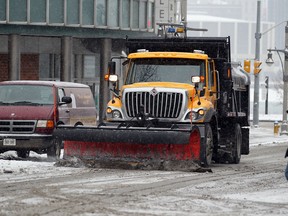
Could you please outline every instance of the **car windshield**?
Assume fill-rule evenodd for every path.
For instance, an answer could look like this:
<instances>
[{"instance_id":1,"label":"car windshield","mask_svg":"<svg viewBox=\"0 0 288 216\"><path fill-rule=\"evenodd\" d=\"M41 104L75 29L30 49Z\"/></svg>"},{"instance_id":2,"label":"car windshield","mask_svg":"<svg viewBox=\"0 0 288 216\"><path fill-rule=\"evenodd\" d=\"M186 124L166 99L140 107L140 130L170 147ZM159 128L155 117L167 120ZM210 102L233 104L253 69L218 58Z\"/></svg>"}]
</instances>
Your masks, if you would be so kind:
<instances>
[{"instance_id":1,"label":"car windshield","mask_svg":"<svg viewBox=\"0 0 288 216\"><path fill-rule=\"evenodd\" d=\"M127 77L126 84L131 84L139 82L173 82L186 83L191 84L191 76L205 76L205 64L204 60L185 59L175 58L146 58L144 59L137 59L133 60L132 65L129 72Z\"/></svg>"},{"instance_id":2,"label":"car windshield","mask_svg":"<svg viewBox=\"0 0 288 216\"><path fill-rule=\"evenodd\" d=\"M26 85L0 85L0 105L12 105L10 104L17 105L53 105L54 101L53 98L53 94L52 87L47 86L33 85L28 85L24 84Z\"/></svg>"}]
</instances>

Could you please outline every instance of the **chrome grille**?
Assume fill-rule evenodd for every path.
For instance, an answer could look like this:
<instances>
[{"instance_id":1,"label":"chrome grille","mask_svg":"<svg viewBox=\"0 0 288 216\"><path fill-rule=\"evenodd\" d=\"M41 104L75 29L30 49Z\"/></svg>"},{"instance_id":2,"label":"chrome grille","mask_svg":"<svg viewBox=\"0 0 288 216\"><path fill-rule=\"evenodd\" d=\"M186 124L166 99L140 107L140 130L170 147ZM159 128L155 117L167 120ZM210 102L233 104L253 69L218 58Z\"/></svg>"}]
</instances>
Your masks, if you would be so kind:
<instances>
[{"instance_id":1,"label":"chrome grille","mask_svg":"<svg viewBox=\"0 0 288 216\"><path fill-rule=\"evenodd\" d=\"M28 120L27 121L23 120L0 120L0 133L33 133L35 129L36 121L32 121Z\"/></svg>"},{"instance_id":2,"label":"chrome grille","mask_svg":"<svg viewBox=\"0 0 288 216\"><path fill-rule=\"evenodd\" d=\"M151 117L158 118L178 118L182 107L183 101L183 93L167 92L159 92L153 96L150 92L146 91L142 91L140 92L125 92L125 106L127 113L128 117L136 117L140 113L150 114Z\"/></svg>"}]
</instances>

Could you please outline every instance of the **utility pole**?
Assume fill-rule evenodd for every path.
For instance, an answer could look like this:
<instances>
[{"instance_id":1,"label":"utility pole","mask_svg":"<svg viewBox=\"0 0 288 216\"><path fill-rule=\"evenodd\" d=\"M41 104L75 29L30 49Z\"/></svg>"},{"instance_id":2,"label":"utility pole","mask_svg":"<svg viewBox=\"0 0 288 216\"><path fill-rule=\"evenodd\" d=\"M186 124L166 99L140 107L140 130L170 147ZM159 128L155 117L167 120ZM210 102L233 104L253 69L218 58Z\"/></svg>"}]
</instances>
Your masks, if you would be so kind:
<instances>
[{"instance_id":1,"label":"utility pole","mask_svg":"<svg viewBox=\"0 0 288 216\"><path fill-rule=\"evenodd\" d=\"M259 121L259 73L254 73L254 95L253 114L253 125L254 127L258 127ZM255 61L259 61L260 59L260 41L261 37L260 28L261 7L261 1L259 0L257 2L257 16L256 31L255 36L256 42L255 57Z\"/></svg>"},{"instance_id":2,"label":"utility pole","mask_svg":"<svg viewBox=\"0 0 288 216\"><path fill-rule=\"evenodd\" d=\"M288 109L287 106L288 94L287 96L288 86L288 20L285 27L285 41L284 56L285 60L284 64L283 79L284 84L283 93L283 121L287 121L287 114L286 110Z\"/></svg>"},{"instance_id":3,"label":"utility pole","mask_svg":"<svg viewBox=\"0 0 288 216\"><path fill-rule=\"evenodd\" d=\"M268 112L268 97L269 83L269 76L265 76L265 85L266 91L265 106L265 113L267 116Z\"/></svg>"}]
</instances>

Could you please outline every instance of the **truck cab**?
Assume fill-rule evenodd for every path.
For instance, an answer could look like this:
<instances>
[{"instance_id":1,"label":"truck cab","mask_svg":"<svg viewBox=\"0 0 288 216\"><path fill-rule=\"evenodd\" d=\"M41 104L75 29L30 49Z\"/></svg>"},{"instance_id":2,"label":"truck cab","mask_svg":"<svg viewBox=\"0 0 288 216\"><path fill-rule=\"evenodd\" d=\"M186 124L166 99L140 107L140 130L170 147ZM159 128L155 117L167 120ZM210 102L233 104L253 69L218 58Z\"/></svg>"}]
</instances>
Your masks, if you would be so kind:
<instances>
[{"instance_id":1,"label":"truck cab","mask_svg":"<svg viewBox=\"0 0 288 216\"><path fill-rule=\"evenodd\" d=\"M198 50L192 53L184 52L150 52L146 50L128 55L129 63L125 83L118 98L114 98L108 105L107 110L107 121L137 121L137 116L144 115L146 120L153 119L157 119L162 122L179 123L200 122L204 122L205 115L217 106L217 102L219 85L217 72L213 60L209 59L208 55Z\"/></svg>"}]
</instances>

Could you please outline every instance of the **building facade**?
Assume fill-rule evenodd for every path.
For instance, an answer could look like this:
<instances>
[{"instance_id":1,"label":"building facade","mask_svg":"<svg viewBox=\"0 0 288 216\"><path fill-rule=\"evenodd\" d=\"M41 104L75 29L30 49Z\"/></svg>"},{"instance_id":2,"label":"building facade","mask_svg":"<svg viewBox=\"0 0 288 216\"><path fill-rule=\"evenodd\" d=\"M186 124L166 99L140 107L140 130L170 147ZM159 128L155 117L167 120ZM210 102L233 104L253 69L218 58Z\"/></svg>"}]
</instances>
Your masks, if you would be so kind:
<instances>
[{"instance_id":1,"label":"building facade","mask_svg":"<svg viewBox=\"0 0 288 216\"><path fill-rule=\"evenodd\" d=\"M104 82L104 75L107 69L107 64L112 56L120 55L124 50L126 37L148 37L155 36L156 22L175 21L185 9L186 1L176 0L0 0L0 81L11 80L56 80L78 82L90 85L95 95L97 109L103 110L109 96L106 92L110 92ZM102 110L98 115L102 118Z\"/></svg>"}]
</instances>

